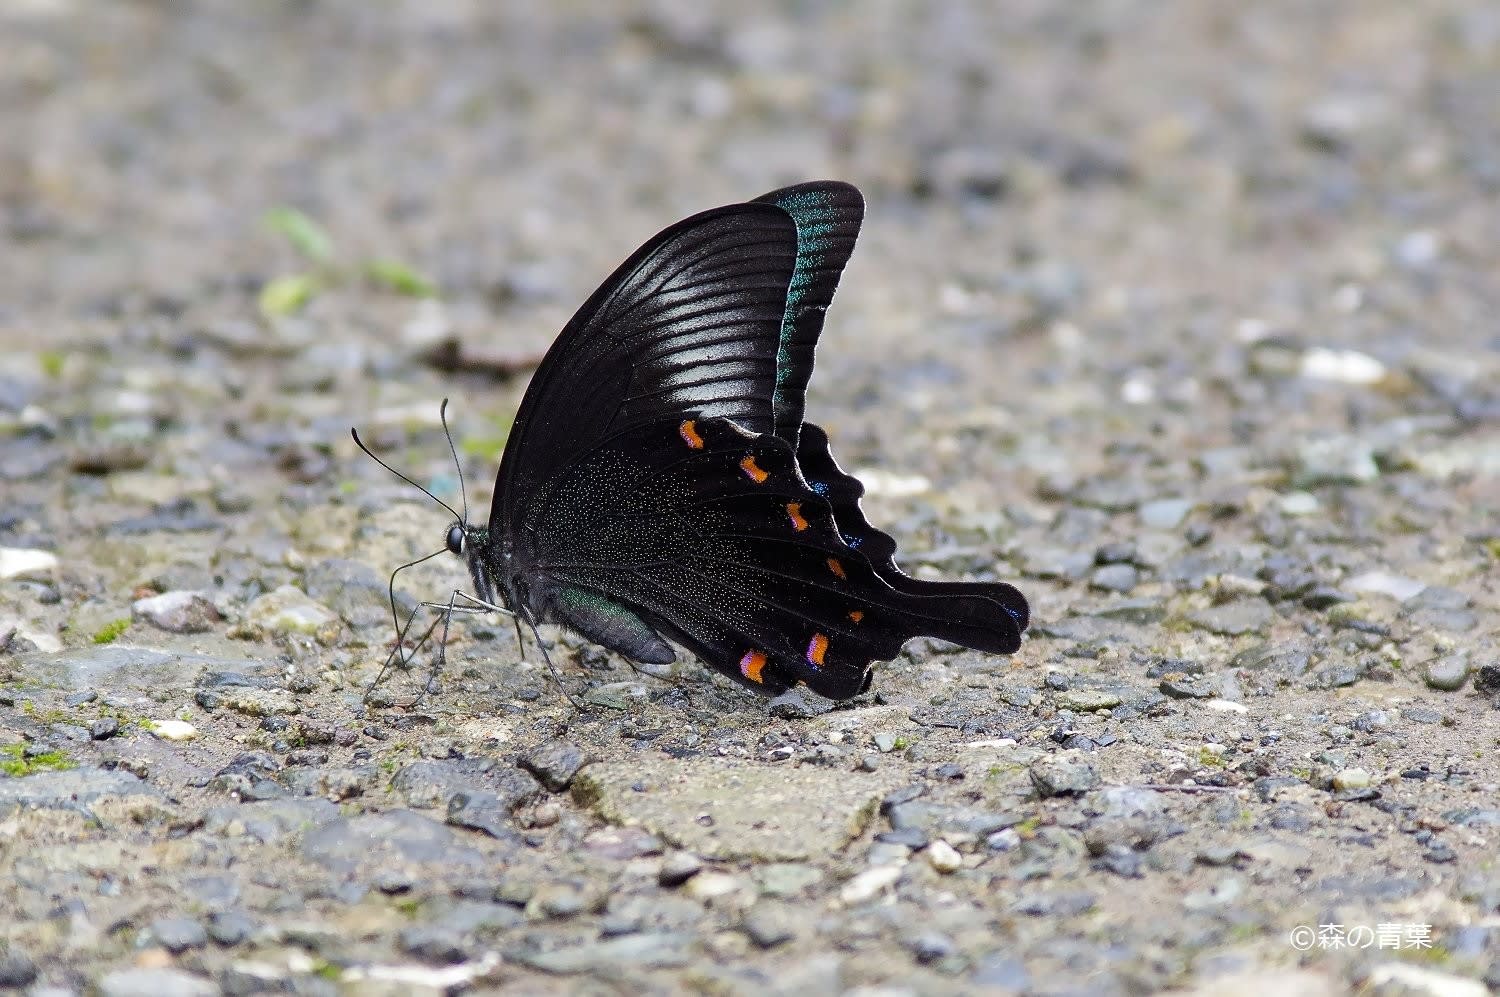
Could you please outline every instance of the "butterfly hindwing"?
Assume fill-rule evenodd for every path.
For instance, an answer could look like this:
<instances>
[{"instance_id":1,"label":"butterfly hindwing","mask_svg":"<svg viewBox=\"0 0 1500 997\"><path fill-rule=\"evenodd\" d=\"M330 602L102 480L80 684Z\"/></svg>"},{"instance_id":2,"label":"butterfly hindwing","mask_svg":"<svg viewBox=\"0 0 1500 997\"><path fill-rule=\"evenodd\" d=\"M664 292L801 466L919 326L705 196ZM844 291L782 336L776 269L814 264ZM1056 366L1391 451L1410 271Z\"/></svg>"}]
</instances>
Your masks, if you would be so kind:
<instances>
[{"instance_id":1,"label":"butterfly hindwing","mask_svg":"<svg viewBox=\"0 0 1500 997\"><path fill-rule=\"evenodd\" d=\"M536 540L532 564L547 588L586 591L622 607L724 673L772 691L800 680L822 695L844 699L863 690L870 661L894 658L908 638L926 633L985 650L1011 652L1020 644L1015 621L992 601L973 594L912 595L894 589L840 537L831 505L805 483L790 445L773 434L752 434L726 419L699 419L653 425L617 438L566 472L527 520ZM584 491L583 501L555 501Z\"/></svg>"},{"instance_id":2,"label":"butterfly hindwing","mask_svg":"<svg viewBox=\"0 0 1500 997\"><path fill-rule=\"evenodd\" d=\"M826 432L817 424L805 423L798 442L797 460L811 488L828 500L840 533L846 544L862 553L882 579L896 589L915 595L973 595L991 599L1011 614L1022 631L1029 624L1029 606L1023 595L1014 586L1004 583L929 581L914 578L904 573L895 562L897 545L894 539L868 522L860 506L865 488L857 478L843 471L832 456Z\"/></svg>"}]
</instances>

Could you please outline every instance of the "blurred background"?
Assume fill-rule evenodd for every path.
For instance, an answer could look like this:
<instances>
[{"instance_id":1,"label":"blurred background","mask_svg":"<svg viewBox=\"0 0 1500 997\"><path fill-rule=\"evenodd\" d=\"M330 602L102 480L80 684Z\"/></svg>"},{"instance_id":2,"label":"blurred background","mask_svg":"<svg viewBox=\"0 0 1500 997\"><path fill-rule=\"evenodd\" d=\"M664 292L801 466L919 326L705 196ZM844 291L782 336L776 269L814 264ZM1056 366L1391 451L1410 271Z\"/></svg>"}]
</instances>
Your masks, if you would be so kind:
<instances>
[{"instance_id":1,"label":"blurred background","mask_svg":"<svg viewBox=\"0 0 1500 997\"><path fill-rule=\"evenodd\" d=\"M1496 412L1500 245L1500 12L1464 2L1035 2L915 4L485 3L469 0L279 3L2 0L0 105L0 409L12 430L0 444L3 477L70 488L75 528L183 498L241 511L259 490L386 480L348 446L346 427L358 424L405 465L440 485L444 457L434 433L438 398L452 394L458 433L484 490L527 373L578 302L643 239L680 216L810 177L839 177L861 186L870 202L865 231L828 324L810 408L850 462L943 484L962 477L974 491L943 494L983 526L1097 477L1184 476L1184 453L1254 443L1253 464L1301 466L1289 440L1409 414L1481 424ZM1399 434L1332 457L1365 473L1371 453L1398 464L1435 458ZM1483 442L1446 447L1443 473L1494 465ZM41 488L18 534L65 533Z\"/></svg>"}]
</instances>

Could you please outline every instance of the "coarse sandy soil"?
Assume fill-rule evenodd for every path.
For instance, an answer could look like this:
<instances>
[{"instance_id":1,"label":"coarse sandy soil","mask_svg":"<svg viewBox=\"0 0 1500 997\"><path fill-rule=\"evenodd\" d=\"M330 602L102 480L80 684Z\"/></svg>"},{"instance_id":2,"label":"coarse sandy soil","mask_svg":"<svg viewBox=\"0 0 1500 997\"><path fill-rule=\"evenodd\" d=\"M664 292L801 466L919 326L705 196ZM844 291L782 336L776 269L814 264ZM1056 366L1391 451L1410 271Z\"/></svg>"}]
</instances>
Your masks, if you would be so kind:
<instances>
[{"instance_id":1,"label":"coarse sandy soil","mask_svg":"<svg viewBox=\"0 0 1500 997\"><path fill-rule=\"evenodd\" d=\"M1478 994L1500 984L1500 98L1500 11L1482 2L1131 2L582 4L0 0L0 985L39 994L522 993ZM458 482L436 414L444 396L478 511L530 370L574 308L641 240L685 214L824 175L855 182L869 199L865 230L828 319L808 405L915 575L1015 581L1035 610L1026 644L1006 659L918 638L848 704L796 692L767 703L683 656L663 679L545 627L569 701L503 619L459 620L438 690L412 705L428 663L369 690L392 639L385 584L394 566L441 547L449 515L352 447L354 425L387 460L456 504ZM447 555L401 575L402 602L445 596L464 576Z\"/></svg>"}]
</instances>

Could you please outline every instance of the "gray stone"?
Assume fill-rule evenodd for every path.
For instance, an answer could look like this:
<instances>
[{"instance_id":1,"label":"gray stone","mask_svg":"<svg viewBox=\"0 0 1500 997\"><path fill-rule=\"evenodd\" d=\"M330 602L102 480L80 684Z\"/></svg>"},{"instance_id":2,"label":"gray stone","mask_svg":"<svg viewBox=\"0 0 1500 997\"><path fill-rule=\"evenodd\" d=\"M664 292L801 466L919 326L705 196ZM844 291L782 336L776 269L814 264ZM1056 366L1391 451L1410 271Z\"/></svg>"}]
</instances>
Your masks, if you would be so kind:
<instances>
[{"instance_id":1,"label":"gray stone","mask_svg":"<svg viewBox=\"0 0 1500 997\"><path fill-rule=\"evenodd\" d=\"M914 800L890 806L887 815L893 829L897 831L919 831L928 838L943 837L951 839L966 838L982 838L999 830L1019 824L1027 818L1021 811L993 811L961 806L931 803Z\"/></svg>"},{"instance_id":2,"label":"gray stone","mask_svg":"<svg viewBox=\"0 0 1500 997\"><path fill-rule=\"evenodd\" d=\"M19 660L29 680L64 689L105 688L116 691L127 689L154 691L165 689L194 687L199 676L205 672L243 666L244 662L192 654L179 654L117 644L69 649L54 653L29 653L21 656Z\"/></svg>"},{"instance_id":3,"label":"gray stone","mask_svg":"<svg viewBox=\"0 0 1500 997\"><path fill-rule=\"evenodd\" d=\"M1368 443L1349 436L1337 436L1305 441L1298 446L1291 481L1294 488L1307 489L1328 485L1356 485L1375 480L1380 476L1373 449Z\"/></svg>"},{"instance_id":4,"label":"gray stone","mask_svg":"<svg viewBox=\"0 0 1500 997\"><path fill-rule=\"evenodd\" d=\"M69 770L49 771L13 778L0 778L0 813L12 807L39 807L74 810L104 798L130 796L158 797L159 793L135 775L122 769L77 768Z\"/></svg>"},{"instance_id":5,"label":"gray stone","mask_svg":"<svg viewBox=\"0 0 1500 997\"><path fill-rule=\"evenodd\" d=\"M460 789L451 796L447 805L446 821L449 825L483 832L491 837L514 843L521 843L521 837L513 827L510 819L512 808L507 801L493 793Z\"/></svg>"},{"instance_id":6,"label":"gray stone","mask_svg":"<svg viewBox=\"0 0 1500 997\"><path fill-rule=\"evenodd\" d=\"M957 952L957 946L952 937L937 931L926 930L919 932L904 939L904 944L919 964L927 965L948 957Z\"/></svg>"},{"instance_id":7,"label":"gray stone","mask_svg":"<svg viewBox=\"0 0 1500 997\"><path fill-rule=\"evenodd\" d=\"M795 939L799 933L799 921L793 908L787 904L771 900L761 900L746 910L742 922L743 930L756 945L764 949L771 949Z\"/></svg>"},{"instance_id":8,"label":"gray stone","mask_svg":"<svg viewBox=\"0 0 1500 997\"><path fill-rule=\"evenodd\" d=\"M975 987L992 988L1002 993L1017 993L1029 991L1032 986L1032 981L1023 962L1011 954L998 952L980 959L969 979Z\"/></svg>"},{"instance_id":9,"label":"gray stone","mask_svg":"<svg viewBox=\"0 0 1500 997\"><path fill-rule=\"evenodd\" d=\"M160 630L177 633L199 633L211 630L223 617L213 603L203 593L178 590L140 599L132 603L132 619L147 621Z\"/></svg>"},{"instance_id":10,"label":"gray stone","mask_svg":"<svg viewBox=\"0 0 1500 997\"><path fill-rule=\"evenodd\" d=\"M1273 611L1265 602L1257 600L1242 600L1235 602L1212 607L1189 614L1188 621L1199 629L1226 636L1237 636L1262 633L1268 628L1274 616Z\"/></svg>"},{"instance_id":11,"label":"gray stone","mask_svg":"<svg viewBox=\"0 0 1500 997\"><path fill-rule=\"evenodd\" d=\"M544 742L524 752L518 760L519 765L537 777L548 790L557 793L566 790L585 761L584 752L576 745L559 737Z\"/></svg>"},{"instance_id":12,"label":"gray stone","mask_svg":"<svg viewBox=\"0 0 1500 997\"><path fill-rule=\"evenodd\" d=\"M1309 649L1282 643L1262 643L1251 647L1235 655L1230 661L1231 668L1252 671L1270 670L1291 677L1301 677L1312 665L1312 655Z\"/></svg>"},{"instance_id":13,"label":"gray stone","mask_svg":"<svg viewBox=\"0 0 1500 997\"><path fill-rule=\"evenodd\" d=\"M518 950L505 953L509 959L545 972L567 975L598 972L616 974L622 968L654 969L683 967L692 960L694 937L686 933L640 933L620 936L549 951Z\"/></svg>"},{"instance_id":14,"label":"gray stone","mask_svg":"<svg viewBox=\"0 0 1500 997\"><path fill-rule=\"evenodd\" d=\"M703 860L693 853L685 851L677 851L665 857L658 873L658 881L662 886L670 888L679 886L703 870Z\"/></svg>"},{"instance_id":15,"label":"gray stone","mask_svg":"<svg viewBox=\"0 0 1500 997\"><path fill-rule=\"evenodd\" d=\"M674 764L669 784L641 786L641 768L630 759L591 763L574 779L573 795L609 823L640 825L667 842L714 860L756 859L793 861L825 856L842 848L862 831L875 811L875 804L895 783L895 776L807 766L790 769L725 757L680 759Z\"/></svg>"},{"instance_id":16,"label":"gray stone","mask_svg":"<svg viewBox=\"0 0 1500 997\"><path fill-rule=\"evenodd\" d=\"M396 862L435 865L444 869L488 867L489 862L481 853L467 846L447 827L412 811L397 810L338 819L311 830L305 835L301 848L304 858L336 871L352 871L358 868L384 868Z\"/></svg>"},{"instance_id":17,"label":"gray stone","mask_svg":"<svg viewBox=\"0 0 1500 997\"><path fill-rule=\"evenodd\" d=\"M1424 682L1431 688L1443 691L1455 691L1461 689L1467 681L1470 673L1468 655L1460 652L1446 655L1428 662L1423 669Z\"/></svg>"},{"instance_id":18,"label":"gray stone","mask_svg":"<svg viewBox=\"0 0 1500 997\"><path fill-rule=\"evenodd\" d=\"M213 982L178 969L164 968L134 968L114 971L106 974L98 982L99 997L215 997L221 991Z\"/></svg>"},{"instance_id":19,"label":"gray stone","mask_svg":"<svg viewBox=\"0 0 1500 997\"><path fill-rule=\"evenodd\" d=\"M1031 781L1039 796L1044 797L1080 794L1094 788L1100 781L1098 774L1091 763L1078 751L1067 751L1045 756L1032 763L1029 769Z\"/></svg>"},{"instance_id":20,"label":"gray stone","mask_svg":"<svg viewBox=\"0 0 1500 997\"><path fill-rule=\"evenodd\" d=\"M1074 689L1056 694L1055 701L1058 708L1071 710L1080 713L1090 713L1104 709L1111 709L1119 705L1123 699L1117 692L1095 689Z\"/></svg>"},{"instance_id":21,"label":"gray stone","mask_svg":"<svg viewBox=\"0 0 1500 997\"><path fill-rule=\"evenodd\" d=\"M1188 499L1176 498L1164 498L1141 503L1137 511L1143 525L1153 529L1169 530L1178 527L1186 518L1193 508L1194 503Z\"/></svg>"},{"instance_id":22,"label":"gray stone","mask_svg":"<svg viewBox=\"0 0 1500 997\"><path fill-rule=\"evenodd\" d=\"M1166 605L1159 600L1144 598L1118 600L1094 611L1092 615L1107 620L1115 620L1140 625L1147 625L1159 622L1166 616Z\"/></svg>"},{"instance_id":23,"label":"gray stone","mask_svg":"<svg viewBox=\"0 0 1500 997\"><path fill-rule=\"evenodd\" d=\"M1423 705L1414 705L1407 707L1403 707L1400 712L1402 719L1412 723L1427 725L1442 723L1443 718L1442 712Z\"/></svg>"},{"instance_id":24,"label":"gray stone","mask_svg":"<svg viewBox=\"0 0 1500 997\"><path fill-rule=\"evenodd\" d=\"M207 933L212 940L220 945L230 947L240 944L249 938L255 930L255 923L243 910L233 909L214 913L210 918L207 928Z\"/></svg>"},{"instance_id":25,"label":"gray stone","mask_svg":"<svg viewBox=\"0 0 1500 997\"><path fill-rule=\"evenodd\" d=\"M405 952L426 962L440 964L457 964L471 957L475 942L461 933L441 925L417 924L402 928L398 936L399 947Z\"/></svg>"},{"instance_id":26,"label":"gray stone","mask_svg":"<svg viewBox=\"0 0 1500 997\"><path fill-rule=\"evenodd\" d=\"M229 836L248 836L262 843L271 844L331 822L340 815L339 807L330 801L319 799L272 799L212 808L204 815L204 831Z\"/></svg>"},{"instance_id":27,"label":"gray stone","mask_svg":"<svg viewBox=\"0 0 1500 997\"><path fill-rule=\"evenodd\" d=\"M1170 673L1162 677L1158 689L1167 696L1176 699L1208 699L1217 697L1220 693L1221 684L1210 676L1193 676L1180 673Z\"/></svg>"},{"instance_id":28,"label":"gray stone","mask_svg":"<svg viewBox=\"0 0 1500 997\"><path fill-rule=\"evenodd\" d=\"M1089 583L1091 587L1099 590L1115 592L1127 592L1135 588L1139 581L1139 572L1133 565L1121 563L1103 565L1091 574Z\"/></svg>"},{"instance_id":29,"label":"gray stone","mask_svg":"<svg viewBox=\"0 0 1500 997\"><path fill-rule=\"evenodd\" d=\"M253 600L245 610L245 621L248 626L269 634L295 634L313 637L324 643L330 643L337 637L341 624L339 616L326 606L312 599L305 593L291 585L284 585Z\"/></svg>"},{"instance_id":30,"label":"gray stone","mask_svg":"<svg viewBox=\"0 0 1500 997\"><path fill-rule=\"evenodd\" d=\"M1055 547L1039 547L1023 550L1021 555L1020 570L1026 577L1075 581L1085 578L1094 566L1092 556L1089 552Z\"/></svg>"},{"instance_id":31,"label":"gray stone","mask_svg":"<svg viewBox=\"0 0 1500 997\"><path fill-rule=\"evenodd\" d=\"M780 719L801 720L809 719L829 712L834 704L830 701L817 696L799 686L790 689L773 698L767 708L771 715Z\"/></svg>"},{"instance_id":32,"label":"gray stone","mask_svg":"<svg viewBox=\"0 0 1500 997\"><path fill-rule=\"evenodd\" d=\"M1404 601L1403 606L1408 609L1429 609L1453 611L1468 609L1472 604L1470 597L1458 590L1442 586L1426 586Z\"/></svg>"},{"instance_id":33,"label":"gray stone","mask_svg":"<svg viewBox=\"0 0 1500 997\"><path fill-rule=\"evenodd\" d=\"M209 937L202 924L194 919L186 917L168 917L155 920L149 925L149 933L155 942L174 954L179 954L190 949L201 947L207 943Z\"/></svg>"},{"instance_id":34,"label":"gray stone","mask_svg":"<svg viewBox=\"0 0 1500 997\"><path fill-rule=\"evenodd\" d=\"M498 797L512 809L537 798L543 789L529 772L506 765L494 758L476 757L456 760L423 760L409 763L397 772L391 783L391 788L402 796L408 805L417 808L444 808L456 792L489 793Z\"/></svg>"},{"instance_id":35,"label":"gray stone","mask_svg":"<svg viewBox=\"0 0 1500 997\"><path fill-rule=\"evenodd\" d=\"M0 954L0 989L18 989L31 985L36 979L39 973L35 964L25 953L12 949Z\"/></svg>"}]
</instances>

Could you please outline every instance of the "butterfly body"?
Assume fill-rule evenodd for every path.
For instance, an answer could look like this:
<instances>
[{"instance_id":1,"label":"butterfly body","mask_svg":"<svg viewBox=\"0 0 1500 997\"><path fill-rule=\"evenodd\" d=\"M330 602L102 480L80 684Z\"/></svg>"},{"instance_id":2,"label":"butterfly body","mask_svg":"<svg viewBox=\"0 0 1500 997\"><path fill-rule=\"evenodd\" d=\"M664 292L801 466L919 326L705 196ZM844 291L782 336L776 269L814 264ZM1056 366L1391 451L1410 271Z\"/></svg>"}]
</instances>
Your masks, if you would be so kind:
<instances>
[{"instance_id":1,"label":"butterfly body","mask_svg":"<svg viewBox=\"0 0 1500 997\"><path fill-rule=\"evenodd\" d=\"M556 622L636 662L674 661L673 641L725 674L768 694L801 682L831 698L848 698L868 687L870 662L894 657L908 638L922 633L998 654L1016 651L1027 620L1026 601L1004 583L925 582L908 577L895 565L895 541L869 524L858 506L863 487L833 461L824 431L802 420L804 394L823 317L858 231L864 202L848 184L819 181L696 215L662 232L634 254L595 292L560 334L528 387L502 458L488 527L454 524L446 546L466 559L478 599L505 607L530 623Z\"/></svg>"}]
</instances>

